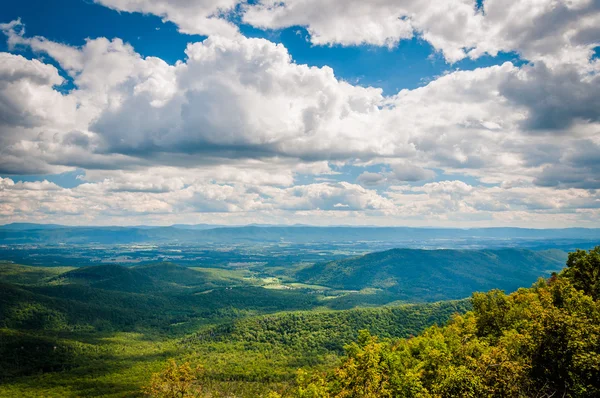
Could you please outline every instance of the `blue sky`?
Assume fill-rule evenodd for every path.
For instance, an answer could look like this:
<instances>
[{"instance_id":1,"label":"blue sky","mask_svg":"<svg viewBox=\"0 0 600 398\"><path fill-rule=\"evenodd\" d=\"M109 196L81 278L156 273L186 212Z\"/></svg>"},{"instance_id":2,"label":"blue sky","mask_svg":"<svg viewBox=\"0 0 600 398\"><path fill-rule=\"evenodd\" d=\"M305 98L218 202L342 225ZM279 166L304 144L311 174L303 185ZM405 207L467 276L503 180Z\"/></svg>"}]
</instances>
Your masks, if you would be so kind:
<instances>
[{"instance_id":1,"label":"blue sky","mask_svg":"<svg viewBox=\"0 0 600 398\"><path fill-rule=\"evenodd\" d=\"M594 5L544 2L533 8L525 2L473 1L384 1L377 3L305 0L268 1L204 0L189 4L160 0L138 3L125 0L64 0L53 2L30 0L3 5L0 21L6 40L0 40L0 51L8 71L0 85L0 137L4 150L0 170L5 207L0 208L1 221L56 221L108 224L171 223L187 220L222 223L240 219L250 222L452 225L561 225L599 225L598 172L594 148L599 147L598 49L600 33L588 27L600 20ZM286 51L294 63L280 57Z\"/></svg>"}]
</instances>

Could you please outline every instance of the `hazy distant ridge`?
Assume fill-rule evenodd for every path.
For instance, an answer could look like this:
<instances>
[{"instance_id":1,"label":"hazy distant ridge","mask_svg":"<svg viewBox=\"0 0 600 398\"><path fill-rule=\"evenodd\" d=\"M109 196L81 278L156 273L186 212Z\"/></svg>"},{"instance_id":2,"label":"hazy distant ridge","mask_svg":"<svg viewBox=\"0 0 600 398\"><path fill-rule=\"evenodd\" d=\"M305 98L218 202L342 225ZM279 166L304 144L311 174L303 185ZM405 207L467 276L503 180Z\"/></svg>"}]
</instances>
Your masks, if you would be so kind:
<instances>
[{"instance_id":1,"label":"hazy distant ridge","mask_svg":"<svg viewBox=\"0 0 600 398\"><path fill-rule=\"evenodd\" d=\"M461 229L392 227L343 227L285 226L252 226L230 227L201 225L189 226L149 227L145 226L127 227L79 227L39 224L9 224L0 227L0 244L21 243L43 243L47 244L70 243L99 243L108 244L185 242L194 243L273 242L286 241L295 243L325 241L333 242L340 241L386 241L390 242L417 241L421 239L557 239L600 240L600 229L573 228L563 229L488 228Z\"/></svg>"}]
</instances>

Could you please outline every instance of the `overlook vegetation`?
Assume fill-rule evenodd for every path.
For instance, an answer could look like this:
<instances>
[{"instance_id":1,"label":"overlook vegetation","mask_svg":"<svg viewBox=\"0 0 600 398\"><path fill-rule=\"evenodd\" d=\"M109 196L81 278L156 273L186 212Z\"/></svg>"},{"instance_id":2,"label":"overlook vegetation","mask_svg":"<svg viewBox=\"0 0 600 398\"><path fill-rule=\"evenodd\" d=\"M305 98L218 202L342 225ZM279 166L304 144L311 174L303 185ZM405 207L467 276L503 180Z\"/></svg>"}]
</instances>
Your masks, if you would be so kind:
<instances>
[{"instance_id":1,"label":"overlook vegetation","mask_svg":"<svg viewBox=\"0 0 600 398\"><path fill-rule=\"evenodd\" d=\"M186 268L168 262L127 267L110 265L76 268L49 268L0 263L0 397L141 396L167 396L172 391L215 397L326 397L575 396L591 397L598 392L600 330L599 288L600 248L590 252L579 251L570 255L564 272L507 295L498 290L473 294L472 299L448 300L462 290L491 284L496 274L499 286L530 285L535 271L544 276L563 267L565 257L560 251L536 252L509 249L499 251L389 251L341 261L277 268L248 269ZM432 282L428 289L419 289L424 283L423 267L428 267ZM395 278L396 284L382 285L379 281ZM405 295L412 289L416 291L414 300ZM406 258L413 252L415 267ZM447 300L431 303L438 295Z\"/></svg>"}]
</instances>

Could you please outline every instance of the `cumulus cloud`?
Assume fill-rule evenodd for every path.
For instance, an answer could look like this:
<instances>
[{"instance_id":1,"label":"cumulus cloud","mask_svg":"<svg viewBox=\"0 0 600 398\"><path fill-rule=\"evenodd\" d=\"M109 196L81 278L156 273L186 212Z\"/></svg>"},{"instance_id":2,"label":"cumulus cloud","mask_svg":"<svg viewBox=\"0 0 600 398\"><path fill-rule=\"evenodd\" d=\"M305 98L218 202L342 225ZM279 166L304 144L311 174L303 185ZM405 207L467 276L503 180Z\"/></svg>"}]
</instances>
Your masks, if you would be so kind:
<instances>
[{"instance_id":1,"label":"cumulus cloud","mask_svg":"<svg viewBox=\"0 0 600 398\"><path fill-rule=\"evenodd\" d=\"M387 176L383 173L377 173L365 171L357 177L357 182L360 184L366 186L374 186L381 185L387 182Z\"/></svg>"},{"instance_id":2,"label":"cumulus cloud","mask_svg":"<svg viewBox=\"0 0 600 398\"><path fill-rule=\"evenodd\" d=\"M600 189L600 143L588 139L578 141L571 147L566 149L562 155L555 162L544 167L540 174L535 178L535 184L546 187L571 188L573 187L593 190Z\"/></svg>"},{"instance_id":3,"label":"cumulus cloud","mask_svg":"<svg viewBox=\"0 0 600 398\"><path fill-rule=\"evenodd\" d=\"M365 142L362 137L368 122L379 111L378 106L383 98L379 89L357 87L336 79L330 67L318 68L295 64L284 47L262 39L230 39L211 37L203 42L189 45L186 51L187 61L172 68L173 97L162 103L153 103L139 87L147 84L144 77L138 82L120 106L105 110L90 128L101 136L108 150L124 153L141 152L208 152L225 156L268 156L281 155L308 158L345 156L355 152L377 152L377 143ZM332 141L341 136L346 139L347 147L341 148ZM148 115L141 119L135 116L141 114Z\"/></svg>"},{"instance_id":4,"label":"cumulus cloud","mask_svg":"<svg viewBox=\"0 0 600 398\"><path fill-rule=\"evenodd\" d=\"M62 84L63 80L55 67L40 62L36 60L28 60L21 56L7 53L0 53L0 125L4 127L29 127L40 126L50 122L64 123L74 116L73 101L57 92L53 87Z\"/></svg>"},{"instance_id":5,"label":"cumulus cloud","mask_svg":"<svg viewBox=\"0 0 600 398\"><path fill-rule=\"evenodd\" d=\"M416 34L428 42L450 62L455 62L466 57L477 58L484 54L497 55L499 51L509 52L516 51L528 60L543 60L551 64L566 62L585 64L592 53L592 49L600 43L600 37L596 28L600 22L600 8L597 1L591 0L569 1L541 0L484 0L479 8L474 0L401 0L381 0L365 2L360 0L262 0L254 4L248 5L243 16L245 22L261 28L278 29L297 25L307 27L312 43L319 45L357 45L362 44L394 46L399 40L412 38Z\"/></svg>"},{"instance_id":6,"label":"cumulus cloud","mask_svg":"<svg viewBox=\"0 0 600 398\"><path fill-rule=\"evenodd\" d=\"M285 188L264 186L258 187L241 183L225 184L197 180L190 184L183 184L182 180L168 180L161 178L145 182L139 181L139 175L133 174L126 177L127 183L121 179L109 178L93 183L89 182L70 189L65 189L47 181L31 183L15 183L12 179L6 178L0 179L0 214L16 218L20 215L35 212L79 214L91 217L113 216L117 217L144 216L151 214L235 213L244 212L289 210L355 210L382 211L393 207L391 202L374 192L349 183L318 183Z\"/></svg>"},{"instance_id":7,"label":"cumulus cloud","mask_svg":"<svg viewBox=\"0 0 600 398\"><path fill-rule=\"evenodd\" d=\"M503 96L518 105L525 107L528 111L528 116L525 122L525 128L532 130L564 130L577 121L590 122L600 122L600 73L581 72L571 65L567 65L550 69L542 62L532 66L526 66L518 73L510 75L501 83L499 89Z\"/></svg>"},{"instance_id":8,"label":"cumulus cloud","mask_svg":"<svg viewBox=\"0 0 600 398\"><path fill-rule=\"evenodd\" d=\"M121 220L170 220L197 215L223 221L232 212L251 223L269 219L294 222L346 215L365 217L364 223L385 215L389 224L428 219L441 222L476 220L510 224L531 222L533 214L542 215L540 221L551 223L551 214L573 223L588 218L598 221L599 158L598 63L583 56L561 61L563 54L551 44L560 35L564 48L586 52L594 42L594 29L586 22L597 10L584 2L556 3L557 30L532 32L523 24L522 37L548 39L517 50L535 55L537 62L520 67L510 63L467 71L454 71L436 78L423 87L385 96L380 88L363 87L340 80L331 68L296 64L283 45L239 35L215 35L187 46L185 59L171 65L157 57L143 57L121 39L90 38L80 47L56 43L41 37L27 37L20 21L1 25L14 52L24 47L50 56L73 81L74 88L66 93L56 88L64 82L56 66L10 53L0 53L0 174L56 173L80 168L85 170L84 184L70 190L44 183L18 183L18 178L2 180L0 213L4 219L24 220L29 216L86 215L97 220L115 217ZM436 44L449 58L521 46L513 33L497 31L514 41L461 44L461 32L447 26L448 32L435 31L448 42ZM495 1L487 0L482 10L472 10L469 2L459 2L466 15L504 20ZM438 169L446 175L465 175L486 185L477 186L458 181L433 181ZM428 35L416 13L400 20L434 43L435 33ZM358 178L338 174L346 167L374 166L380 165L379 172L357 172ZM275 12L262 3L247 8L246 15ZM535 15L555 14L541 1ZM284 15L290 1L271 6ZM571 13L580 15L584 28L573 25ZM460 29L480 29L468 21ZM372 3L374 8L388 4L384 0ZM511 2L505 11L510 15L516 6ZM472 36L479 40L488 36L480 32ZM132 9L143 3L128 2ZM440 4L431 10L443 13Z\"/></svg>"},{"instance_id":9,"label":"cumulus cloud","mask_svg":"<svg viewBox=\"0 0 600 398\"><path fill-rule=\"evenodd\" d=\"M530 185L515 187L499 187L473 186L460 181L443 181L424 185L420 187L406 186L394 186L388 194L404 217L422 217L427 214L430 219L443 220L493 220L497 222L529 222L533 225L554 225L551 219L575 220L582 225L589 221L586 217L597 216L600 205L600 200L595 193L586 190L572 188L558 191L551 188L542 188Z\"/></svg>"},{"instance_id":10,"label":"cumulus cloud","mask_svg":"<svg viewBox=\"0 0 600 398\"><path fill-rule=\"evenodd\" d=\"M379 1L373 4L357 1L346 2L338 1L288 1L284 2L266 1L261 1L253 5L247 7L243 17L245 22L261 28L278 29L293 26L306 26L309 30L311 42L318 45L329 44L355 45L368 44L393 47L401 39L412 38L413 30L410 20L404 19L393 4Z\"/></svg>"},{"instance_id":11,"label":"cumulus cloud","mask_svg":"<svg viewBox=\"0 0 600 398\"><path fill-rule=\"evenodd\" d=\"M44 145L39 143L40 136L50 136L76 127L73 122L77 117L77 101L74 97L60 93L55 87L63 83L63 79L55 67L36 60L29 60L20 55L0 52L0 173L17 174L39 172L59 171L60 168L53 168L42 158L36 157L33 152L49 149Z\"/></svg>"},{"instance_id":12,"label":"cumulus cloud","mask_svg":"<svg viewBox=\"0 0 600 398\"><path fill-rule=\"evenodd\" d=\"M129 45L119 40L93 39L80 48L58 45L41 38L27 38L13 29L7 32L22 44L52 55L73 77L78 88L66 96L77 109L72 125L48 141L48 135L38 135L28 146L39 149L36 158L49 157L48 162L88 168L109 168L108 164L146 164L150 162L181 166L220 162L224 159L289 157L314 161L376 158L404 159L404 170L396 169L387 178L397 181L414 181L431 178L431 172L422 171L424 167L447 167L459 169L481 169L524 165L528 151L537 143L534 138L522 137L522 129L549 127L535 124L547 114L553 114L560 97L546 107L533 100L550 91L553 98L571 94L571 106L562 108L562 119L594 121L596 74L578 74L560 87L548 80L544 65L520 69L511 64L447 74L418 89L404 90L391 97L384 97L380 89L356 86L337 79L331 69L295 64L284 47L262 39L212 37L188 46L185 61L170 65L155 57L142 57ZM558 82L563 76L552 74ZM56 150L61 156L49 156Z\"/></svg>"},{"instance_id":13,"label":"cumulus cloud","mask_svg":"<svg viewBox=\"0 0 600 398\"><path fill-rule=\"evenodd\" d=\"M160 17L165 21L174 22L179 28L180 32L190 34L232 36L238 33L237 27L227 20L227 14L232 12L236 4L240 3L240 0L197 0L193 1L185 0L95 0L95 2L116 10L128 12L137 12L156 15Z\"/></svg>"},{"instance_id":14,"label":"cumulus cloud","mask_svg":"<svg viewBox=\"0 0 600 398\"><path fill-rule=\"evenodd\" d=\"M163 20L175 23L183 33L232 37L237 34L237 27L230 21L240 14L244 22L262 29L279 29L295 26L307 27L312 43L318 45L369 45L393 47L400 41L417 36L430 43L435 50L441 52L448 62L456 62L466 57L477 58L485 54L496 55L500 52L517 52L525 59L545 62L549 65L572 63L582 66L587 64L595 46L600 45L600 5L594 0L485 0L480 4L474 0L378 0L365 2L361 0L262 0L250 3L240 0L203 0L199 1L159 0L95 0L99 4L121 11L159 15Z\"/></svg>"},{"instance_id":15,"label":"cumulus cloud","mask_svg":"<svg viewBox=\"0 0 600 398\"><path fill-rule=\"evenodd\" d=\"M215 222L233 224L270 220L278 222L310 222L321 224L325 220L339 220L344 223L391 225L427 225L433 223L450 226L463 225L474 226L481 222L493 223L497 225L560 226L562 221L592 226L600 211L600 199L588 190L574 188L559 190L529 186L506 188L469 185L461 181L443 181L416 186L395 186L383 194L349 183L317 183L287 187L257 187L244 184L221 184L197 181L190 185L157 181L157 186L163 184L161 189L150 189L146 186L124 187L118 179L108 179L67 189L48 182L16 183L11 179L3 177L0 181L0 216L4 219L38 221L69 221L75 223L115 223L122 224L190 222ZM140 178L134 172L129 178Z\"/></svg>"},{"instance_id":16,"label":"cumulus cloud","mask_svg":"<svg viewBox=\"0 0 600 398\"><path fill-rule=\"evenodd\" d=\"M426 169L409 163L397 163L392 165L390 171L384 171L376 173L370 172L364 172L358 176L357 180L361 185L368 186L377 186L385 184L396 184L404 182L413 182L426 180L434 178L436 174L433 170Z\"/></svg>"},{"instance_id":17,"label":"cumulus cloud","mask_svg":"<svg viewBox=\"0 0 600 398\"><path fill-rule=\"evenodd\" d=\"M280 190L276 189L268 189L261 192L276 203L275 205L287 210L375 210L379 211L392 210L394 205L388 199L381 196L373 190L366 189L358 185L352 184L345 182L338 183L318 183L307 185L300 185Z\"/></svg>"}]
</instances>

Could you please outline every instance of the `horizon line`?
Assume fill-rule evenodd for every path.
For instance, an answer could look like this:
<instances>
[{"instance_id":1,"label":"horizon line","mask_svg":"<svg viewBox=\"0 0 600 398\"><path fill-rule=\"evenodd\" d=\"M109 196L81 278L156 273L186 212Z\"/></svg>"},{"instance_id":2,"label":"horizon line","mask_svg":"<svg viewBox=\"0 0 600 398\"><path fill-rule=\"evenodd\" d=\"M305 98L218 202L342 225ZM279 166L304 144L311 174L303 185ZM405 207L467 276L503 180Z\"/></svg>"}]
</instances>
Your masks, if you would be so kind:
<instances>
[{"instance_id":1,"label":"horizon line","mask_svg":"<svg viewBox=\"0 0 600 398\"><path fill-rule=\"evenodd\" d=\"M372 225L367 224L363 225L345 224L320 225L306 224L260 224L256 223L244 224L211 224L207 223L189 224L175 223L177 224L161 225L140 224L132 225L75 225L51 223L19 222L11 222L13 223L0 224L0 229L14 225L49 226L53 226L59 228L166 228L189 227L206 226L206 229L229 228L245 228L249 227L270 228L293 227L324 228L382 228L428 229L463 230L490 229L511 229L534 230L564 230L575 229L596 230L600 229L600 227L581 227L543 228L510 226L492 226L470 227L421 226L393 225Z\"/></svg>"}]
</instances>

